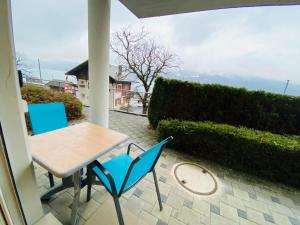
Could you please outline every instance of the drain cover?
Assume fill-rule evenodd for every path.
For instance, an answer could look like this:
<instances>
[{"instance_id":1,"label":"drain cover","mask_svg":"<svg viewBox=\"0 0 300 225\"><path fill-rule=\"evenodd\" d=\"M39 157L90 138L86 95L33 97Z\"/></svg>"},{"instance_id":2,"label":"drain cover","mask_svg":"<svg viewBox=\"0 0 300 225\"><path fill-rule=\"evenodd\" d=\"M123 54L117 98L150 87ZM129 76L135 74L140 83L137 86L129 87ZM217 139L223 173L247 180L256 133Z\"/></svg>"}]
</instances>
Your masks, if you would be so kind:
<instances>
[{"instance_id":1,"label":"drain cover","mask_svg":"<svg viewBox=\"0 0 300 225\"><path fill-rule=\"evenodd\" d=\"M217 188L217 183L216 179L212 173L213 172L211 172L205 168L197 164L185 162L184 163L180 163L175 165L174 170L174 175L176 180L180 186L181 186L188 191L198 195L210 195L216 192Z\"/></svg>"}]
</instances>

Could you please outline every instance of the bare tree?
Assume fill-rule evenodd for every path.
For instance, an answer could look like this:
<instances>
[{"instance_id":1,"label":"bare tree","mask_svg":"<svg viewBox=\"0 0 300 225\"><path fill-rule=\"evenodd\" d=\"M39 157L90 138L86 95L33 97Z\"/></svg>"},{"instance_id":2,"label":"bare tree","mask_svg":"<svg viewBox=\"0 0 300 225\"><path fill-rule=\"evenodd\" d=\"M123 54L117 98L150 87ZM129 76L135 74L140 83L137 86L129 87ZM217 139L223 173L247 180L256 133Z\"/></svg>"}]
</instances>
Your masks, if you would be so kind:
<instances>
[{"instance_id":1,"label":"bare tree","mask_svg":"<svg viewBox=\"0 0 300 225\"><path fill-rule=\"evenodd\" d=\"M170 68L177 67L176 55L172 54L165 48L157 44L154 40L150 38L148 33L142 28L140 31L136 32L131 31L128 29L124 29L120 31L114 32L111 47L112 51L117 55L120 64L123 68L123 79L128 76L133 74L136 78L141 87L143 87L145 93L138 93L138 95L141 100L143 107L143 113L145 114L147 111L150 95L151 88L156 78L161 75L167 72Z\"/></svg>"},{"instance_id":2,"label":"bare tree","mask_svg":"<svg viewBox=\"0 0 300 225\"><path fill-rule=\"evenodd\" d=\"M23 54L17 53L16 56L16 62L17 70L19 70L23 73L22 74L26 76L30 76L31 74L31 70L29 66L24 62L24 58Z\"/></svg>"}]
</instances>

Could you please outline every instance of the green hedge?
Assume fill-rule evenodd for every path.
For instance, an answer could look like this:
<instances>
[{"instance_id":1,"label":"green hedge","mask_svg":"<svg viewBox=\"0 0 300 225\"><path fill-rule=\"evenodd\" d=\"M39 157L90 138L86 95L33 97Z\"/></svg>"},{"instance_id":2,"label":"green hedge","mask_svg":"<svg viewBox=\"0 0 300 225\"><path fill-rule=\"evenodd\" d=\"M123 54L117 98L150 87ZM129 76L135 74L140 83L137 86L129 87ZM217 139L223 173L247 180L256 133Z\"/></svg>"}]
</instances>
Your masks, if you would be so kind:
<instances>
[{"instance_id":1,"label":"green hedge","mask_svg":"<svg viewBox=\"0 0 300 225\"><path fill-rule=\"evenodd\" d=\"M239 126L243 126L260 130L269 131L273 133L288 134L300 134L300 97L295 97L284 95L269 93L262 91L249 91L243 88L237 88L219 85L203 84L158 78L155 83L149 107L148 117L151 125L156 128L159 121L163 119L175 119L195 121L209 121Z\"/></svg>"},{"instance_id":2,"label":"green hedge","mask_svg":"<svg viewBox=\"0 0 300 225\"><path fill-rule=\"evenodd\" d=\"M160 140L171 135L175 139L169 143L170 147L184 152L190 154L211 160L237 170L243 171L249 173L266 178L273 181L277 181L297 187L300 187L300 142L295 138L246 128L208 122L199 122L172 120L161 120L157 128Z\"/></svg>"},{"instance_id":3,"label":"green hedge","mask_svg":"<svg viewBox=\"0 0 300 225\"><path fill-rule=\"evenodd\" d=\"M76 97L69 93L60 92L56 91L52 91L36 85L32 85L26 84L21 90L22 98L27 101L28 104L33 103L38 103L59 102L63 102L65 106L68 119L69 120L78 119L83 116L82 115L82 104Z\"/></svg>"}]
</instances>

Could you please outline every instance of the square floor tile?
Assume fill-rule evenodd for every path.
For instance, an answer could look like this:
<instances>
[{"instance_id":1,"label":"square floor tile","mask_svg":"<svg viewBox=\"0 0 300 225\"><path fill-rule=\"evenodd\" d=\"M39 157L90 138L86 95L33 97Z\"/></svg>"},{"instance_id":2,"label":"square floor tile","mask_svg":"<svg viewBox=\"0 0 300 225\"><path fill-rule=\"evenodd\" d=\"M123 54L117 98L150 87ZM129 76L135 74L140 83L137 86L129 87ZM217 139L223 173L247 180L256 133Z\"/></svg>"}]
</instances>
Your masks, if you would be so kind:
<instances>
[{"instance_id":1,"label":"square floor tile","mask_svg":"<svg viewBox=\"0 0 300 225\"><path fill-rule=\"evenodd\" d=\"M292 225L300 225L300 223L296 218L290 217L289 216L289 221L290 221Z\"/></svg>"},{"instance_id":2,"label":"square floor tile","mask_svg":"<svg viewBox=\"0 0 300 225\"><path fill-rule=\"evenodd\" d=\"M272 223L275 223L273 216L269 214L265 213L263 213L263 215L265 219L265 221Z\"/></svg>"},{"instance_id":3,"label":"square floor tile","mask_svg":"<svg viewBox=\"0 0 300 225\"><path fill-rule=\"evenodd\" d=\"M242 218L247 219L247 212L243 210L239 209L237 209L238 216Z\"/></svg>"},{"instance_id":4,"label":"square floor tile","mask_svg":"<svg viewBox=\"0 0 300 225\"><path fill-rule=\"evenodd\" d=\"M211 212L216 214L219 215L220 215L220 208L212 204L210 204L210 210Z\"/></svg>"},{"instance_id":5,"label":"square floor tile","mask_svg":"<svg viewBox=\"0 0 300 225\"><path fill-rule=\"evenodd\" d=\"M143 193L143 191L141 189L137 188L136 189L133 193L133 195L137 196L135 197L140 197Z\"/></svg>"}]
</instances>

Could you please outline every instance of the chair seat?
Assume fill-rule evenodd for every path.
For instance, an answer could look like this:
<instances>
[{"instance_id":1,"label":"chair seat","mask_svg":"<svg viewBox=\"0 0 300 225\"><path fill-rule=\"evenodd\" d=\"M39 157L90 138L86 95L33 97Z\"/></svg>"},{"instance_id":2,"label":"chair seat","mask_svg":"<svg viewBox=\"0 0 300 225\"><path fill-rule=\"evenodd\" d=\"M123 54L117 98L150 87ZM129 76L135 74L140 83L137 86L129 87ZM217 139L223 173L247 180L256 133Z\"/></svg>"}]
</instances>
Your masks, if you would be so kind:
<instances>
[{"instance_id":1,"label":"chair seat","mask_svg":"<svg viewBox=\"0 0 300 225\"><path fill-rule=\"evenodd\" d=\"M126 176L128 170L133 160L128 154L122 154L118 156L111 159L107 161L102 164L105 169L109 172L113 179L115 183L117 193L119 193L124 180ZM105 185L109 192L112 193L112 189L108 180L104 174L102 172L96 165L92 169L93 171L104 185Z\"/></svg>"}]
</instances>

